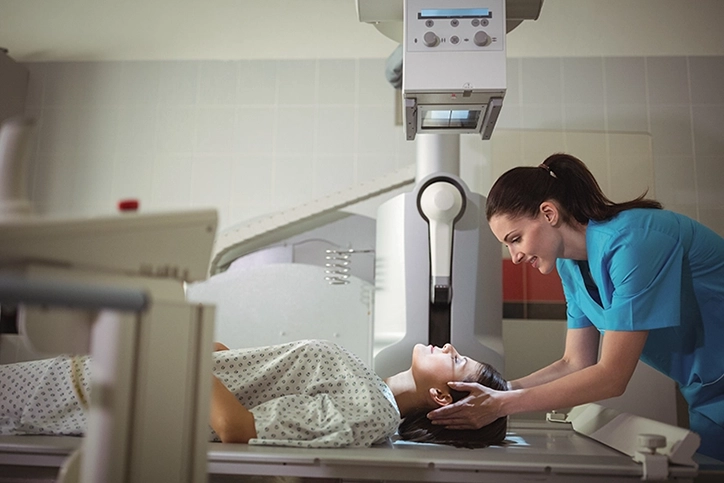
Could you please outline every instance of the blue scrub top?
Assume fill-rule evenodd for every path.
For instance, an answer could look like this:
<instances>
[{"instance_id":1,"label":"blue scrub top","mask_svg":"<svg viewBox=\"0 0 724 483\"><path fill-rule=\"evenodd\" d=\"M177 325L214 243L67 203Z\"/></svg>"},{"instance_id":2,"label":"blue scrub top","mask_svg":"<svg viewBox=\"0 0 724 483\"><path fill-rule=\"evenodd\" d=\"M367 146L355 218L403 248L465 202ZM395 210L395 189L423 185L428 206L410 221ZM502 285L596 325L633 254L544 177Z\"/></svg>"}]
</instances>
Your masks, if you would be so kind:
<instances>
[{"instance_id":1,"label":"blue scrub top","mask_svg":"<svg viewBox=\"0 0 724 483\"><path fill-rule=\"evenodd\" d=\"M600 222L589 221L586 234L588 266L595 287L587 288L583 274L586 267L571 259L558 259L557 266L567 302L568 327L573 329L594 326L600 330L629 331L648 330L649 334L640 359L678 382L691 410L701 413L719 425L724 427L724 239L705 226L683 215L659 209L630 209L622 212L612 219ZM595 296L600 296L600 305Z\"/></svg>"}]
</instances>

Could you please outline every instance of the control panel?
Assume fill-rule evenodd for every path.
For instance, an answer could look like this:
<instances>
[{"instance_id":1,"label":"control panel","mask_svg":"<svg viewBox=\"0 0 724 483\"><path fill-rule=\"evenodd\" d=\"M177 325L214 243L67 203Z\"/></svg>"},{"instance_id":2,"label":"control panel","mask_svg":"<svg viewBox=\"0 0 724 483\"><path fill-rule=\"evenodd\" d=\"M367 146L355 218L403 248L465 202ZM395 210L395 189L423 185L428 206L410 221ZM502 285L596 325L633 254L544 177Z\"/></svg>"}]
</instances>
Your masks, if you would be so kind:
<instances>
[{"instance_id":1,"label":"control panel","mask_svg":"<svg viewBox=\"0 0 724 483\"><path fill-rule=\"evenodd\" d=\"M454 9L450 2L439 1L406 2L406 47L409 52L440 51L462 51L504 50L505 32L505 16L501 2L495 0L486 2L482 1L454 2ZM431 5L443 5L443 8L436 8Z\"/></svg>"}]
</instances>

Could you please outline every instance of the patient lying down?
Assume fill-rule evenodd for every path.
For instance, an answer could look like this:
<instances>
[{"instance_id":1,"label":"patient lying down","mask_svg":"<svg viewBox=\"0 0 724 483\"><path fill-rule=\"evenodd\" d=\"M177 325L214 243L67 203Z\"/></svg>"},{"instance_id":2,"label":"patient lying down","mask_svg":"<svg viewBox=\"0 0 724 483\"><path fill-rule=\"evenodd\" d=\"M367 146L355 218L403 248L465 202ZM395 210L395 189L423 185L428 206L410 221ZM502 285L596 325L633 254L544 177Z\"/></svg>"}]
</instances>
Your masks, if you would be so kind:
<instances>
[{"instance_id":1,"label":"patient lying down","mask_svg":"<svg viewBox=\"0 0 724 483\"><path fill-rule=\"evenodd\" d=\"M327 341L305 340L266 347L230 350L217 343L213 357L213 379L209 441L304 447L362 447L384 442L397 433L405 440L469 447L482 447L502 443L506 433L507 419L502 418L478 430L451 430L432 425L425 415L433 409L460 399L465 395L448 388L447 381L475 382L499 390L506 390L508 384L493 367L460 355L449 343L441 348L417 344L413 350L411 367L383 381L356 356L341 346ZM0 434L45 434L82 435L87 423L87 406L91 365L88 357L61 356L52 359L0 365Z\"/></svg>"}]
</instances>

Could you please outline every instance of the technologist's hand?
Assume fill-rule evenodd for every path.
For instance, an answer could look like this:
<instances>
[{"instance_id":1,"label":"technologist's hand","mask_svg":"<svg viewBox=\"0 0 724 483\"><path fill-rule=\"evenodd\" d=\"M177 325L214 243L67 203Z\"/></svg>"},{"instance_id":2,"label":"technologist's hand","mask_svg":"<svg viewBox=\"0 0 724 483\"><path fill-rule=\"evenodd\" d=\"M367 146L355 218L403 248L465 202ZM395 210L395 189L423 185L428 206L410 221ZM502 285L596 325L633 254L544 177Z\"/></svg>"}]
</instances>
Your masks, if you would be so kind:
<instances>
[{"instance_id":1,"label":"technologist's hand","mask_svg":"<svg viewBox=\"0 0 724 483\"><path fill-rule=\"evenodd\" d=\"M500 403L496 397L500 392L481 385L477 383L449 382L448 385L453 389L463 392L469 392L468 396L452 404L431 411L427 416L435 425L442 425L449 429L478 429L493 422L500 417Z\"/></svg>"}]
</instances>

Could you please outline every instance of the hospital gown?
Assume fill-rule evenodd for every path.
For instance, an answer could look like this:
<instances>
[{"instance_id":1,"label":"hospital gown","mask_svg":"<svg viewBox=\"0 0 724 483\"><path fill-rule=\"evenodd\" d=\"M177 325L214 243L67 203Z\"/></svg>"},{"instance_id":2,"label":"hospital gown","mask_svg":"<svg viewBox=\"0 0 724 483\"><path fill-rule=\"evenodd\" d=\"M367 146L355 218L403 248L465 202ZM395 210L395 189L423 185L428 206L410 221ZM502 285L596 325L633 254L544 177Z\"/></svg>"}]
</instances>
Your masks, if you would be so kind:
<instances>
[{"instance_id":1,"label":"hospital gown","mask_svg":"<svg viewBox=\"0 0 724 483\"><path fill-rule=\"evenodd\" d=\"M574 329L593 325L601 331L650 331L640 359L676 381L689 405L690 427L703 438L699 452L724 460L724 334L724 240L706 227L687 217L666 210L634 209L624 211L612 219L600 222L589 221L586 236L588 263L560 258L557 266L566 296L568 327Z\"/></svg>"},{"instance_id":2,"label":"hospital gown","mask_svg":"<svg viewBox=\"0 0 724 483\"><path fill-rule=\"evenodd\" d=\"M400 421L399 410L389 387L354 354L334 343L308 340L266 347L215 352L213 356L213 372L254 416L257 435L249 444L309 447L358 447L383 442L395 433ZM90 366L88 357L76 358L77 385L73 381L73 359L66 355L52 359L0 366L0 434L53 434L82 435L87 423L86 412L81 400L89 392ZM210 427L209 440L219 440Z\"/></svg>"}]
</instances>

